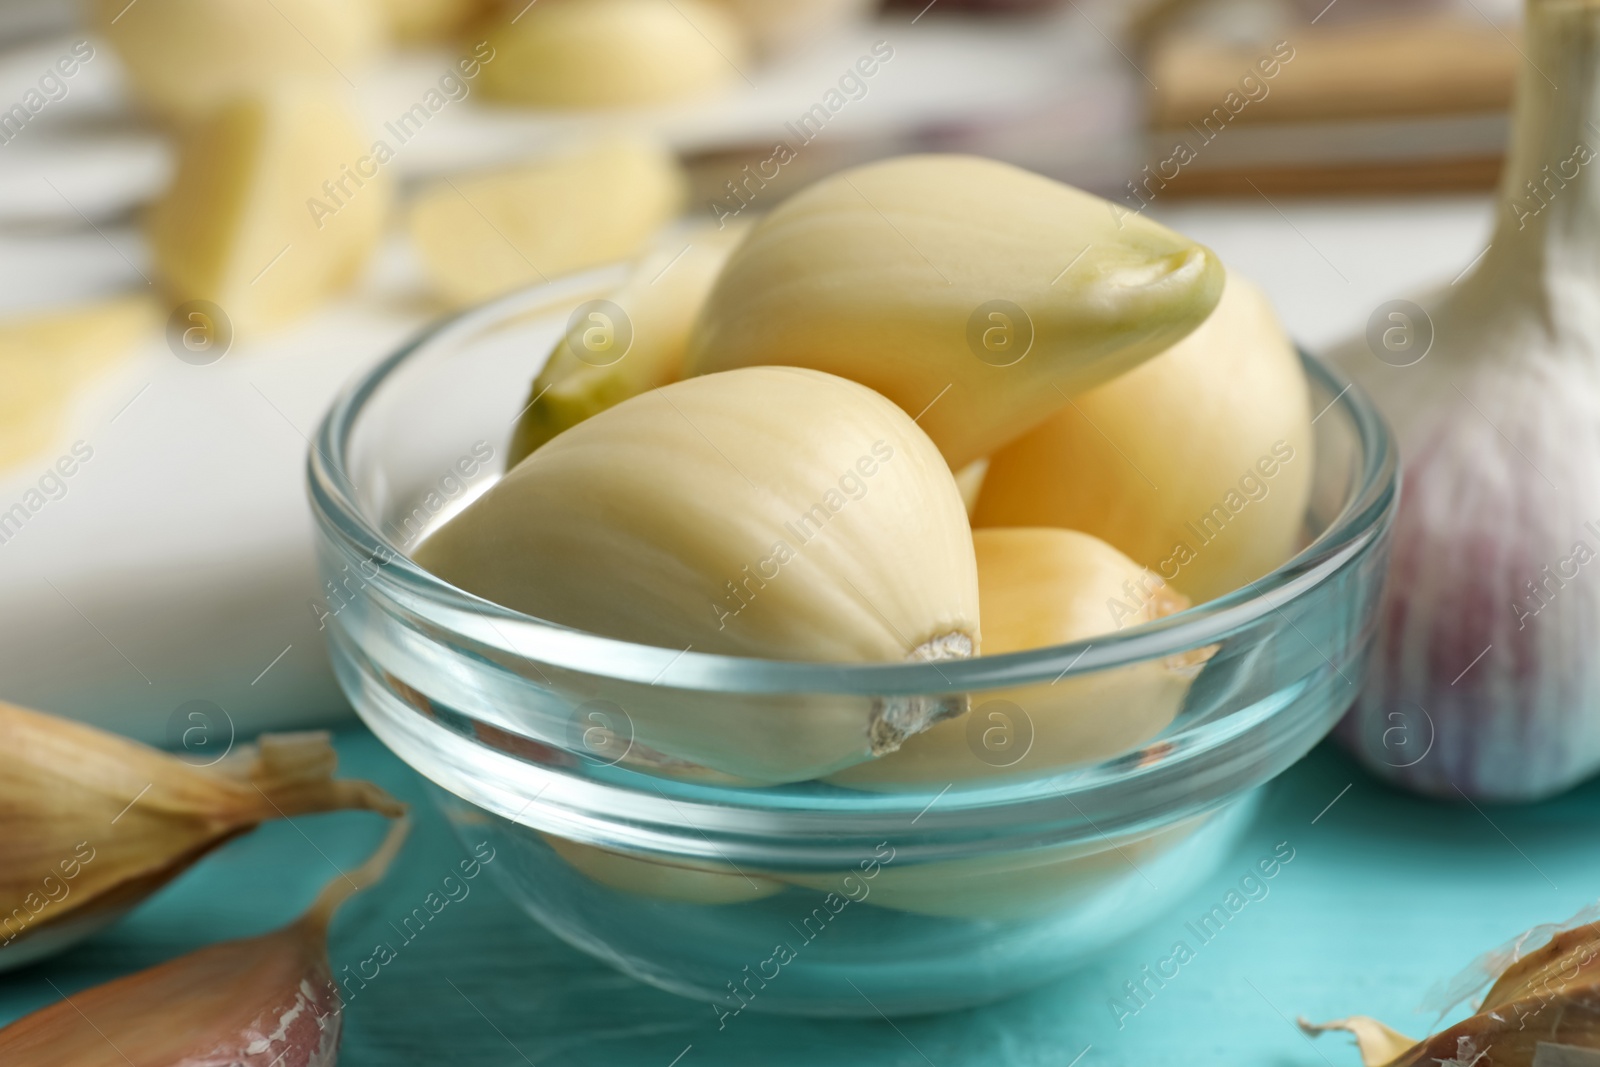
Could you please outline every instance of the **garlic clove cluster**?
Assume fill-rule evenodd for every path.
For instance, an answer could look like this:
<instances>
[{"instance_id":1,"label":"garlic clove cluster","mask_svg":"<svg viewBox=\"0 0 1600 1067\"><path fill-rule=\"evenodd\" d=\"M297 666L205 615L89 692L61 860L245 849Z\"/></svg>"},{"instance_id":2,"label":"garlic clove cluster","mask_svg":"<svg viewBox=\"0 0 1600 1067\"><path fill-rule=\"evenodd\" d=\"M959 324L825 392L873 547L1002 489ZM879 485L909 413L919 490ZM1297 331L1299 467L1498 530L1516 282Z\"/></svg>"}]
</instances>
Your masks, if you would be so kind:
<instances>
[{"instance_id":1,"label":"garlic clove cluster","mask_svg":"<svg viewBox=\"0 0 1600 1067\"><path fill-rule=\"evenodd\" d=\"M1309 388L1298 355L1264 293L1248 279L1230 271L1220 303L1205 322L1170 349L1108 383L1083 394L992 457L974 516L976 526L1062 526L1098 536L1202 602L1247 585L1290 558L1299 547L1314 469Z\"/></svg>"},{"instance_id":2,"label":"garlic clove cluster","mask_svg":"<svg viewBox=\"0 0 1600 1067\"><path fill-rule=\"evenodd\" d=\"M267 821L308 813L361 808L396 817L405 807L372 783L333 779L337 759L326 734L263 735L254 747L242 748L214 766L204 768L88 726L0 703L0 917L0 970L20 965L92 932L160 888L220 844Z\"/></svg>"},{"instance_id":3,"label":"garlic clove cluster","mask_svg":"<svg viewBox=\"0 0 1600 1067\"><path fill-rule=\"evenodd\" d=\"M439 182L423 190L407 209L407 228L434 289L453 306L466 306L536 282L636 256L658 230L679 213L685 196L686 178L668 147L647 137L614 136L577 144L550 158L507 169ZM513 59L503 55L484 67L482 77L510 65ZM530 11L526 20L537 20L539 9Z\"/></svg>"},{"instance_id":4,"label":"garlic clove cluster","mask_svg":"<svg viewBox=\"0 0 1600 1067\"><path fill-rule=\"evenodd\" d=\"M707 373L754 365L798 365L846 377L871 387L914 415L956 470L990 453L1055 412L1071 397L1126 371L1187 335L1209 315L1223 292L1223 269L1212 252L1140 216L1129 216L1099 198L1008 165L972 157L927 155L891 159L831 175L779 205L734 253L710 297L692 339L689 372Z\"/></svg>"},{"instance_id":5,"label":"garlic clove cluster","mask_svg":"<svg viewBox=\"0 0 1600 1067\"><path fill-rule=\"evenodd\" d=\"M1004 775L1045 773L1053 769L1110 758L1153 737L1173 721L1198 670L1194 664L1161 661L976 696L966 717L941 723L906 741L898 751L833 774L829 781L862 789L940 788L952 783ZM974 531L986 654L1002 654L1082 641L1169 615L1188 606L1186 597L1096 537L1068 530L1047 528L989 529Z\"/></svg>"},{"instance_id":6,"label":"garlic clove cluster","mask_svg":"<svg viewBox=\"0 0 1600 1067\"><path fill-rule=\"evenodd\" d=\"M635 265L626 281L605 300L589 302L579 308L533 383L528 404L515 427L507 459L508 468L565 429L621 401L679 379L682 374L690 331L713 283L750 225L738 221L721 227L705 224L675 230Z\"/></svg>"},{"instance_id":7,"label":"garlic clove cluster","mask_svg":"<svg viewBox=\"0 0 1600 1067\"><path fill-rule=\"evenodd\" d=\"M696 867L654 861L572 841L551 834L540 834L542 838L561 859L590 880L611 888L658 900L709 905L744 903L774 895L784 890L784 883L768 878L744 874L730 867L710 864Z\"/></svg>"},{"instance_id":8,"label":"garlic clove cluster","mask_svg":"<svg viewBox=\"0 0 1600 1067\"><path fill-rule=\"evenodd\" d=\"M331 880L308 911L293 924L266 935L212 945L157 966L78 993L0 1029L0 1060L38 1067L125 1067L129 1064L227 1064L231 1067L334 1067L342 1028L342 1000L327 957L327 929L335 911L346 898L380 880L407 835L409 820L399 820L366 863Z\"/></svg>"}]
</instances>

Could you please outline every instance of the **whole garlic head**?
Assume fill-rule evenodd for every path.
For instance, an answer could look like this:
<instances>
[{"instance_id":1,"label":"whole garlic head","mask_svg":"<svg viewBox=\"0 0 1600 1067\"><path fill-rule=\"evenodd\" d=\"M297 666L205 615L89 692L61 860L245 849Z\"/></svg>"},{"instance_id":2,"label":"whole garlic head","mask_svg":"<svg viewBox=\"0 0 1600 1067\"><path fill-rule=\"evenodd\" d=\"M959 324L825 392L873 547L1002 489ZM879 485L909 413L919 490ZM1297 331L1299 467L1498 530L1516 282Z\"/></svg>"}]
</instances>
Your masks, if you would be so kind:
<instances>
[{"instance_id":1,"label":"whole garlic head","mask_svg":"<svg viewBox=\"0 0 1600 1067\"><path fill-rule=\"evenodd\" d=\"M1444 797L1526 801L1559 792L1600 769L1600 564L1600 280L1600 184L1593 122L1600 117L1600 4L1534 1L1531 5L1513 136L1493 242L1473 275L1421 300L1422 307L1381 317L1370 341L1356 338L1331 357L1374 395L1394 425L1403 458L1403 487L1380 632L1363 694L1339 729L1344 741L1376 772L1407 787Z\"/></svg>"}]
</instances>

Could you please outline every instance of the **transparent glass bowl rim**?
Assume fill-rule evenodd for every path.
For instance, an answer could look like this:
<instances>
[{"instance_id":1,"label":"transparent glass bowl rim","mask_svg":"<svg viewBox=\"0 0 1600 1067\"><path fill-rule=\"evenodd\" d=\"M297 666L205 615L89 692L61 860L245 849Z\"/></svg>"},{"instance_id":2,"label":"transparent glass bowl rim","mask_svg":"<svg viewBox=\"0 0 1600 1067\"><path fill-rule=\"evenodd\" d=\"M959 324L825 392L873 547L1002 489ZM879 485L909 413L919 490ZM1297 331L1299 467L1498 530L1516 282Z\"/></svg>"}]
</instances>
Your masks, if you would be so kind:
<instances>
[{"instance_id":1,"label":"transparent glass bowl rim","mask_svg":"<svg viewBox=\"0 0 1600 1067\"><path fill-rule=\"evenodd\" d=\"M1397 490L1397 461L1390 433L1381 417L1360 389L1311 357L1302 356L1305 367L1336 399L1328 405L1349 415L1360 441L1360 472L1337 518L1300 553L1258 580L1221 597L1154 622L1085 641L1008 654L934 663L844 664L764 660L643 645L576 630L519 613L455 588L419 567L362 514L358 490L346 473L349 442L367 403L408 363L473 336L496 322L559 308L618 282L625 267L612 267L521 290L445 319L428 328L346 388L334 402L314 436L307 467L311 500L320 520L355 553L366 558L392 557L372 584L393 586L410 600L439 608L434 625L446 625L450 614L491 617L498 643L475 627L470 640L518 660L537 650L537 662L624 681L658 684L669 669L673 688L732 693L817 693L888 696L1009 687L1094 672L1181 653L1213 643L1310 594L1376 537Z\"/></svg>"}]
</instances>

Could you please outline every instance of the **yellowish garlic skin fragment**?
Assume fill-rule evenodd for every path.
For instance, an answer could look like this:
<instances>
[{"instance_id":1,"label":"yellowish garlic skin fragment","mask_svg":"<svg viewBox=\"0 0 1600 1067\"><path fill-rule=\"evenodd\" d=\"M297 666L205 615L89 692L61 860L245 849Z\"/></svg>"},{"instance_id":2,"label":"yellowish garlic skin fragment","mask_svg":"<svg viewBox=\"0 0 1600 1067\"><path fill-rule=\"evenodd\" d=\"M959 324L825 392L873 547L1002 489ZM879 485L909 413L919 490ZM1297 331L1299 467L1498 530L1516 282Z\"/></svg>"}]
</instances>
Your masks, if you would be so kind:
<instances>
[{"instance_id":1,"label":"yellowish garlic skin fragment","mask_svg":"<svg viewBox=\"0 0 1600 1067\"><path fill-rule=\"evenodd\" d=\"M359 808L397 817L405 808L371 783L333 779L337 759L326 734L266 735L212 767L197 767L175 757L85 725L0 703L0 971L14 965L32 940L64 924L121 912L167 883L216 846L267 821L306 813ZM93 921L78 927L85 935L93 930Z\"/></svg>"},{"instance_id":2,"label":"yellowish garlic skin fragment","mask_svg":"<svg viewBox=\"0 0 1600 1067\"><path fill-rule=\"evenodd\" d=\"M304 916L288 926L266 935L212 945L155 967L77 993L0 1029L0 1061L39 1067L125 1067L129 1064L226 1064L230 1067L333 1067L342 1029L342 1003L326 952L327 929L335 911L346 898L380 879L407 835L408 820L399 821L368 861L332 880Z\"/></svg>"},{"instance_id":3,"label":"yellowish garlic skin fragment","mask_svg":"<svg viewBox=\"0 0 1600 1067\"><path fill-rule=\"evenodd\" d=\"M95 0L95 24L116 48L136 97L156 114L188 123L204 117L238 95L258 92L287 79L312 79L342 84L344 77L354 77L380 50L387 30L376 0L340 0L336 4L310 0L140 0L131 6L124 0Z\"/></svg>"},{"instance_id":4,"label":"yellowish garlic skin fragment","mask_svg":"<svg viewBox=\"0 0 1600 1067\"><path fill-rule=\"evenodd\" d=\"M442 181L423 191L409 207L407 227L435 290L452 306L468 306L526 285L637 256L652 236L680 212L686 193L686 180L674 156L664 145L644 138L618 137L586 143L553 158L506 170ZM502 55L483 70L485 75L506 61Z\"/></svg>"},{"instance_id":5,"label":"yellowish garlic skin fragment","mask_svg":"<svg viewBox=\"0 0 1600 1067\"><path fill-rule=\"evenodd\" d=\"M311 83L277 86L263 93L234 100L184 136L174 183L150 211L148 231L154 262L169 297L176 303L202 299L218 305L238 334L269 330L309 313L355 280L380 238L391 200L389 177L371 155L369 142L337 90Z\"/></svg>"},{"instance_id":6,"label":"yellowish garlic skin fragment","mask_svg":"<svg viewBox=\"0 0 1600 1067\"><path fill-rule=\"evenodd\" d=\"M699 0L541 0L512 22L509 18L496 23L486 38L498 54L495 63L483 69L482 87L487 96L509 103L555 108L585 108L659 104L706 93L740 81L749 50L742 32L720 5Z\"/></svg>"},{"instance_id":7,"label":"yellowish garlic skin fragment","mask_svg":"<svg viewBox=\"0 0 1600 1067\"><path fill-rule=\"evenodd\" d=\"M1168 351L1060 408L1054 416L993 456L974 517L976 526L1059 526L1094 534L1202 603L1248 584L1288 560L1299 547L1314 468L1309 390L1299 358L1263 292L1249 280L1230 272L1222 301L1206 322Z\"/></svg>"},{"instance_id":8,"label":"yellowish garlic skin fragment","mask_svg":"<svg viewBox=\"0 0 1600 1067\"><path fill-rule=\"evenodd\" d=\"M956 471L999 447L1057 411L1070 398L1138 365L1181 339L1209 315L1223 291L1223 268L1210 251L1142 217L1122 213L1100 198L1008 165L975 157L930 155L892 159L831 175L781 204L755 228L725 269L694 332L689 371L705 373L756 365L804 366L849 378L885 394L919 421Z\"/></svg>"},{"instance_id":9,"label":"yellowish garlic skin fragment","mask_svg":"<svg viewBox=\"0 0 1600 1067\"><path fill-rule=\"evenodd\" d=\"M544 445L417 549L416 562L459 588L527 614L590 632L674 650L812 662L884 663L975 654L979 642L977 572L970 531L955 480L926 436L905 413L865 387L813 370L767 366L690 379L634 397L584 421ZM630 717L638 745L756 783L806 780L892 750L908 736L966 708L958 694L886 700L826 694L713 694L673 689L670 676L655 686L566 676L557 670L547 676L574 701L610 700Z\"/></svg>"},{"instance_id":10,"label":"yellowish garlic skin fragment","mask_svg":"<svg viewBox=\"0 0 1600 1067\"><path fill-rule=\"evenodd\" d=\"M664 901L711 905L744 903L773 895L784 890L784 883L771 879L740 874L730 867L711 865L696 867L658 862L572 841L551 834L540 834L541 838L568 864L591 880L612 888Z\"/></svg>"},{"instance_id":11,"label":"yellowish garlic skin fragment","mask_svg":"<svg viewBox=\"0 0 1600 1067\"><path fill-rule=\"evenodd\" d=\"M160 320L153 302L143 297L129 297L0 321L0 402L0 469L43 450L54 441L73 392L133 349L139 341L153 334Z\"/></svg>"},{"instance_id":12,"label":"yellowish garlic skin fragment","mask_svg":"<svg viewBox=\"0 0 1600 1067\"><path fill-rule=\"evenodd\" d=\"M862 789L939 788L948 784L1005 775L1034 774L1116 756L1159 734L1177 716L1196 671L1190 664L1157 661L1003 691L974 694L969 716L943 722L906 741L898 751L832 775L829 781ZM1187 599L1112 547L1087 534L1052 528L977 529L974 533L986 654L1003 654L1081 641L1164 616L1187 606Z\"/></svg>"},{"instance_id":13,"label":"yellowish garlic skin fragment","mask_svg":"<svg viewBox=\"0 0 1600 1067\"><path fill-rule=\"evenodd\" d=\"M625 283L607 298L622 314L619 322L614 309L594 304L556 344L532 386L528 403L514 431L506 465L511 466L562 431L623 400L681 378L690 331L707 295L731 252L748 231L748 223L736 223L722 227L706 224L674 231L636 264Z\"/></svg>"}]
</instances>

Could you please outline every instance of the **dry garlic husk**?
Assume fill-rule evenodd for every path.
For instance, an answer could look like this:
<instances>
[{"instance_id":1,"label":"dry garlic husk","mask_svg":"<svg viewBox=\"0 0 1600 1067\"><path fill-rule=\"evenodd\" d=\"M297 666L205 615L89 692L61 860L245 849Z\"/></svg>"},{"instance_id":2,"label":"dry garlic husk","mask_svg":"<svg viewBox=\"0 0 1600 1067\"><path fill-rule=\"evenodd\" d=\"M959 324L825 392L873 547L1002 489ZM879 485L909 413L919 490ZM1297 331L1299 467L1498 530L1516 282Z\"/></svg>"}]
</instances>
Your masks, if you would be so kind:
<instances>
[{"instance_id":1,"label":"dry garlic husk","mask_svg":"<svg viewBox=\"0 0 1600 1067\"><path fill-rule=\"evenodd\" d=\"M516 19L500 21L487 37L497 54L497 61L483 70L482 87L486 95L506 102L546 107L575 108L659 104L703 93L738 82L749 64L747 43L741 30L720 5L699 0L539 0Z\"/></svg>"},{"instance_id":2,"label":"dry garlic husk","mask_svg":"<svg viewBox=\"0 0 1600 1067\"><path fill-rule=\"evenodd\" d=\"M1313 475L1311 411L1308 385L1298 356L1264 293L1248 280L1231 271L1220 303L1205 322L1171 349L1118 378L1084 394L992 457L973 520L977 526L1053 525L1095 534L1202 602L1237 589L1286 561L1298 548Z\"/></svg>"},{"instance_id":3,"label":"dry garlic husk","mask_svg":"<svg viewBox=\"0 0 1600 1067\"><path fill-rule=\"evenodd\" d=\"M354 77L381 49L387 27L376 0L341 0L336 4L313 0L137 0L96 0L94 11L97 29L113 43L137 99L157 114L186 122L201 118L238 95L262 90L286 79L301 78L344 84L344 77Z\"/></svg>"},{"instance_id":4,"label":"dry garlic husk","mask_svg":"<svg viewBox=\"0 0 1600 1067\"><path fill-rule=\"evenodd\" d=\"M1176 717L1199 664L1185 660L1153 662L1008 690L973 695L970 715L940 724L906 741L898 751L839 772L830 781L863 789L919 788L1004 775L1045 773L1055 768L1109 758L1154 737ZM1103 541L1080 532L1046 528L993 529L974 531L985 654L1003 654L1086 640L1181 611L1189 602L1180 593Z\"/></svg>"},{"instance_id":5,"label":"dry garlic husk","mask_svg":"<svg viewBox=\"0 0 1600 1067\"><path fill-rule=\"evenodd\" d=\"M593 304L555 345L532 385L529 402L513 432L507 463L510 467L562 431L623 400L681 378L691 328L719 272L750 226L738 222L720 228L709 223L675 231L633 267L627 280L606 298L614 308Z\"/></svg>"},{"instance_id":6,"label":"dry garlic husk","mask_svg":"<svg viewBox=\"0 0 1600 1067\"><path fill-rule=\"evenodd\" d=\"M1358 1016L1315 1025L1301 1020L1301 1028L1313 1035L1333 1030L1354 1034L1366 1067L1430 1067L1441 1064L1481 1064L1487 1067L1560 1067L1592 1063L1600 1058L1600 924L1591 923L1558 932L1546 943L1523 956L1522 938L1498 961L1502 969L1474 1015L1421 1041L1412 1040L1372 1018Z\"/></svg>"},{"instance_id":7,"label":"dry garlic husk","mask_svg":"<svg viewBox=\"0 0 1600 1067\"><path fill-rule=\"evenodd\" d=\"M542 838L561 859L589 879L607 887L659 900L710 905L741 903L760 899L783 891L784 883L768 878L744 874L727 865L710 863L694 866L647 859L576 842L550 834L540 834Z\"/></svg>"},{"instance_id":8,"label":"dry garlic husk","mask_svg":"<svg viewBox=\"0 0 1600 1067\"><path fill-rule=\"evenodd\" d=\"M169 297L176 302L203 300L215 304L234 331L245 333L283 325L311 311L355 280L379 240L390 202L389 178L338 89L310 82L281 85L233 100L183 137L175 180L151 211L148 228L153 260Z\"/></svg>"},{"instance_id":9,"label":"dry garlic husk","mask_svg":"<svg viewBox=\"0 0 1600 1067\"><path fill-rule=\"evenodd\" d=\"M332 779L337 759L325 733L266 735L213 766L202 768L138 743L74 722L0 703L0 910L0 971L57 950L120 916L220 844L267 821L308 813L361 808L397 817L405 807L371 782Z\"/></svg>"},{"instance_id":10,"label":"dry garlic husk","mask_svg":"<svg viewBox=\"0 0 1600 1067\"><path fill-rule=\"evenodd\" d=\"M1201 323L1216 305L1223 288L1223 267L1208 250L1142 217L1127 215L1097 197L1008 165L974 157L929 155L899 158L840 172L787 200L760 222L730 260L695 330L688 369L696 374L754 365L799 365L847 377L876 389L916 417L954 470L981 458L1049 416L1072 397L1166 349Z\"/></svg>"},{"instance_id":11,"label":"dry garlic husk","mask_svg":"<svg viewBox=\"0 0 1600 1067\"><path fill-rule=\"evenodd\" d=\"M1359 338L1332 354L1337 363L1372 394L1395 428L1403 464L1401 495L1380 630L1361 697L1339 733L1376 774L1409 788L1444 797L1530 800L1559 792L1600 770L1600 663L1593 640L1600 627L1600 586L1591 572L1600 549L1600 314L1597 242L1600 232L1600 3L1535 0L1529 6L1514 126L1492 243L1471 275L1420 301L1424 308L1392 311L1375 324L1373 345Z\"/></svg>"},{"instance_id":12,"label":"dry garlic husk","mask_svg":"<svg viewBox=\"0 0 1600 1067\"><path fill-rule=\"evenodd\" d=\"M342 1028L342 1001L329 964L326 945L328 926L342 901L380 880L407 835L408 819L395 824L376 852L360 866L332 878L300 920L263 936L220 943L94 988L33 1013L0 1030L0 1060L37 1067L167 1067L334 1067Z\"/></svg>"},{"instance_id":13,"label":"dry garlic husk","mask_svg":"<svg viewBox=\"0 0 1600 1067\"><path fill-rule=\"evenodd\" d=\"M451 305L466 306L532 283L635 256L682 208L687 183L678 162L664 144L641 137L613 137L580 144L551 158L495 172L440 181L422 192L408 210L408 229L434 287ZM503 55L486 72L507 62Z\"/></svg>"},{"instance_id":14,"label":"dry garlic husk","mask_svg":"<svg viewBox=\"0 0 1600 1067\"><path fill-rule=\"evenodd\" d=\"M766 366L688 379L622 402L552 439L418 548L417 563L469 592L531 615L606 636L679 650L798 661L878 664L972 655L978 648L978 589L970 530L954 478L927 437L907 415L871 390L831 375L798 368ZM714 696L675 692L667 681L575 695L615 701L632 719L638 745L732 775L764 782L804 780L892 750L907 737L966 708L960 694L881 699L812 694Z\"/></svg>"},{"instance_id":15,"label":"dry garlic husk","mask_svg":"<svg viewBox=\"0 0 1600 1067\"><path fill-rule=\"evenodd\" d=\"M140 340L152 334L159 320L153 302L142 297L129 297L0 321L0 434L0 469L42 450L54 440L74 391L135 347Z\"/></svg>"}]
</instances>

